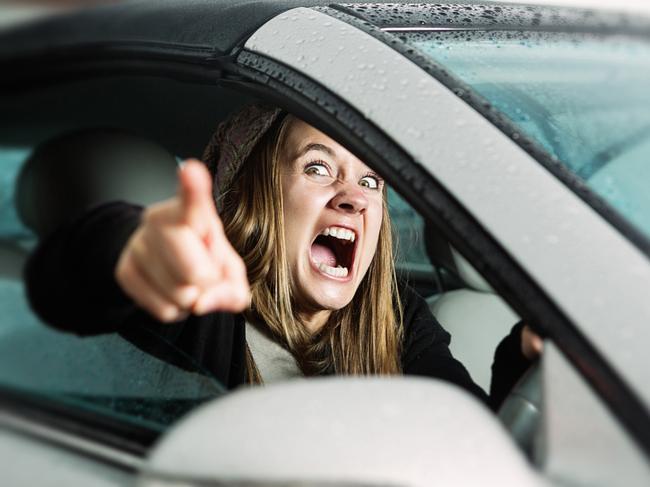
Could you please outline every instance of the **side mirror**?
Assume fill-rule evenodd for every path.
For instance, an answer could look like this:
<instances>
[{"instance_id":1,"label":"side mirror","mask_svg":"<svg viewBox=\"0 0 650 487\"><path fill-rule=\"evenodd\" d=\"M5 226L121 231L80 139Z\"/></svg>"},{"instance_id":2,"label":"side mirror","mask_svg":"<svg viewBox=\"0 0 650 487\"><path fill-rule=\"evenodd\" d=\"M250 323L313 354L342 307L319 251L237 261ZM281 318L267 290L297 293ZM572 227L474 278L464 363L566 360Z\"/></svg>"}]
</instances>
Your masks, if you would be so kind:
<instances>
[{"instance_id":1,"label":"side mirror","mask_svg":"<svg viewBox=\"0 0 650 487\"><path fill-rule=\"evenodd\" d=\"M192 480L219 483L225 481L237 485L330 485L400 485L419 486L442 485L539 485L540 479L494 415L467 393L453 385L428 379L408 378L325 378L294 381L265 387L245 388L216 400L196 410L170 430L152 451L139 485L152 486L171 478L192 486Z\"/></svg>"}]
</instances>

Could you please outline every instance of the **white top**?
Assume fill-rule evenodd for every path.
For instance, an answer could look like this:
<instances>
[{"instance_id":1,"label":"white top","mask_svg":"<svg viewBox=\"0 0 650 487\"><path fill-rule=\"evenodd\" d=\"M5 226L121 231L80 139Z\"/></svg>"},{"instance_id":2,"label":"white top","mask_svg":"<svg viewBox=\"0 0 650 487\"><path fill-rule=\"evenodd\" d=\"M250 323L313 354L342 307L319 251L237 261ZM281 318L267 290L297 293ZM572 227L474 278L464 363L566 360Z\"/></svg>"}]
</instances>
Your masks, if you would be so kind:
<instances>
[{"instance_id":1,"label":"white top","mask_svg":"<svg viewBox=\"0 0 650 487\"><path fill-rule=\"evenodd\" d=\"M246 341L264 383L267 384L304 376L292 354L280 345L262 333L254 326L247 322L245 324Z\"/></svg>"}]
</instances>

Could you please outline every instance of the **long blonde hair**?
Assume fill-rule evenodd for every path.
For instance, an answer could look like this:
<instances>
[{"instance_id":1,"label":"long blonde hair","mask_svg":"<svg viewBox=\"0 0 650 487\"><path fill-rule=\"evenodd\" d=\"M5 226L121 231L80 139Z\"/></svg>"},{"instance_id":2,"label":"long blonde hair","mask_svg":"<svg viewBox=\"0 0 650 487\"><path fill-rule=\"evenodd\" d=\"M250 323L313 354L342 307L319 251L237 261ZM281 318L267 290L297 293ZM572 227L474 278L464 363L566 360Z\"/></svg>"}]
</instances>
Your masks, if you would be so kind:
<instances>
[{"instance_id":1,"label":"long blonde hair","mask_svg":"<svg viewBox=\"0 0 650 487\"><path fill-rule=\"evenodd\" d=\"M383 216L376 253L351 302L343 308L332 312L326 325L317 335L310 334L294 312L294 300L285 246L282 191L280 178L281 154L292 119L290 114L274 124L264 136L235 176L230 187L220 198L221 214L227 236L246 264L252 295L252 306L244 315L249 322L254 323L292 353L305 375L329 373L356 375L401 373L402 312L397 287L393 255L391 225L384 192ZM251 355L247 350L248 382L262 382Z\"/></svg>"}]
</instances>

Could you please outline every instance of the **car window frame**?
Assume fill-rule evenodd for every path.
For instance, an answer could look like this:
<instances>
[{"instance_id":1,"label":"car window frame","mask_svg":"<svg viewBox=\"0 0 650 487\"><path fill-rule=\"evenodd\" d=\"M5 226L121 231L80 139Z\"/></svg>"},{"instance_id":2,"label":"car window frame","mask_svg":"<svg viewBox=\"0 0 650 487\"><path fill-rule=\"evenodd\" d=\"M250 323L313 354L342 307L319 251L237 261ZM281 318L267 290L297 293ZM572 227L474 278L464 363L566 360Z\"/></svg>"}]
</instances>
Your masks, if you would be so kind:
<instances>
[{"instance_id":1,"label":"car window frame","mask_svg":"<svg viewBox=\"0 0 650 487\"><path fill-rule=\"evenodd\" d=\"M545 325L540 331L555 342L572 363L589 381L590 385L620 420L646 453L650 452L650 436L636 427L648 421L648 415L641 401L603 356L577 328L568 317L508 253L448 191L402 149L392 144L372 122L372 115L356 113L353 108L318 82L304 75L285 61L277 61L267 54L274 48L265 45L260 51L243 50L237 60L254 71L248 76L260 78L260 73L269 77L265 82L268 87L276 86L275 98L280 106L285 105L308 122L337 139L360 158L384 175L385 179L418 211L436 225L448 239L488 281L522 319L536 327L541 323ZM335 9L324 7L313 9L348 23L392 48L399 43L373 25ZM316 102L321 114L310 111L298 100L299 96ZM292 93L293 100L281 100L282 91ZM258 45L254 35L247 43L247 47ZM355 133L365 146L350 136L350 132ZM311 19L305 8L305 18ZM270 21L265 28L272 29ZM300 9L296 9L294 19Z\"/></svg>"}]
</instances>

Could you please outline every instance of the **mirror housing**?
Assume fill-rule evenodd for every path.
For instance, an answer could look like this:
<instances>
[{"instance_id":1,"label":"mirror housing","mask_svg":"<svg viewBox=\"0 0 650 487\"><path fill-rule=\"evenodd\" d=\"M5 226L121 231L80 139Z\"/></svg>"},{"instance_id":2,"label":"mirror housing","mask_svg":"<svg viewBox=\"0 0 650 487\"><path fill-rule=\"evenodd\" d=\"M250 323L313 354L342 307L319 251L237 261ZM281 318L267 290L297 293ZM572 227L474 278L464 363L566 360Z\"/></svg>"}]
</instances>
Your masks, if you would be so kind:
<instances>
[{"instance_id":1,"label":"mirror housing","mask_svg":"<svg viewBox=\"0 0 650 487\"><path fill-rule=\"evenodd\" d=\"M141 478L141 486L159 485L162 479L189 482L193 480L231 482L235 485L282 485L296 482L300 485L343 484L367 484L420 486L441 485L539 485L543 483L491 411L463 390L446 382L421 378L347 378L337 377L299 380L266 386L243 388L200 407L166 433L151 453L146 471Z\"/></svg>"}]
</instances>

